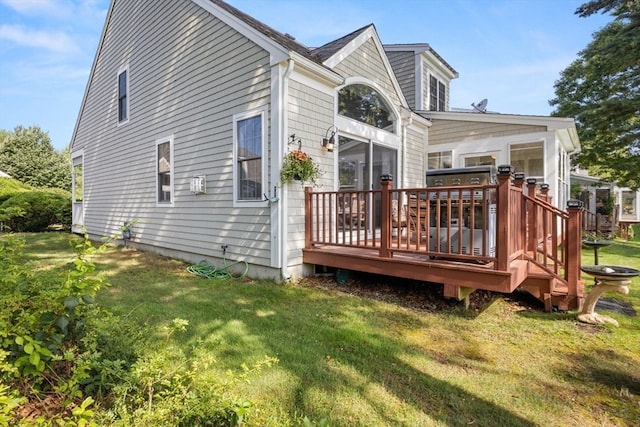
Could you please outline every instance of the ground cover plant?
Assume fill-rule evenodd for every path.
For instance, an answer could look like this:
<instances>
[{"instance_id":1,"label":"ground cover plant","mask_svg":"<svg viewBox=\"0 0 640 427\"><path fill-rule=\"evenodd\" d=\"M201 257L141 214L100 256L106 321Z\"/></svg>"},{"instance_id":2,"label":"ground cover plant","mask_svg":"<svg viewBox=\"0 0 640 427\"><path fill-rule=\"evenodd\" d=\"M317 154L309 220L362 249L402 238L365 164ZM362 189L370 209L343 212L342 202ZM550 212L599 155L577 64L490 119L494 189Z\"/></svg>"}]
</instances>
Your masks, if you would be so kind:
<instances>
[{"instance_id":1,"label":"ground cover plant","mask_svg":"<svg viewBox=\"0 0 640 427\"><path fill-rule=\"evenodd\" d=\"M543 313L538 303L522 295L475 294L471 310L465 311L461 304L442 300L434 286L355 274L343 287L326 278L283 284L246 279L207 280L188 273L186 263L119 246L96 254L93 262L111 286L100 288L95 301L112 312L112 321L102 324L105 332L95 346L95 352L129 348L131 352L101 360L130 360L126 371L103 362L108 380L104 395L97 394L91 420L101 425L132 425L142 419L146 425L166 425L172 414L182 414L183 425L205 425L211 415L201 402L218 401L225 423L258 426L330 425L335 426L439 426L488 425L631 426L640 424L640 318L636 315L605 312L620 321L620 327L587 325L576 322L575 313ZM22 234L26 240L25 255L35 269L61 270L73 257L68 234ZM600 263L640 268L640 237L630 242L620 241L600 252ZM633 279L630 295L606 295L632 311L640 310L640 280ZM582 263L593 263L593 254L585 249Z\"/></svg>"}]
</instances>

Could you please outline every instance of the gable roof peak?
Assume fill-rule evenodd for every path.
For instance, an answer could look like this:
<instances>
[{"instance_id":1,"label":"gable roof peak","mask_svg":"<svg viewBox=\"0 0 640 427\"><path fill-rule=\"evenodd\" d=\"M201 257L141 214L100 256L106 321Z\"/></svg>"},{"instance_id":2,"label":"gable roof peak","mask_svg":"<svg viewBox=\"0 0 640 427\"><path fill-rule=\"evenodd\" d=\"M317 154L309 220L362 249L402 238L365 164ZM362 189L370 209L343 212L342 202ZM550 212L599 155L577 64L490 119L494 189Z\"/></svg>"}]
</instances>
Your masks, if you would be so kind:
<instances>
[{"instance_id":1,"label":"gable roof peak","mask_svg":"<svg viewBox=\"0 0 640 427\"><path fill-rule=\"evenodd\" d=\"M329 42L322 46L314 49L313 52L320 60L324 62L332 56L337 52L344 47L361 34L371 28L375 31L375 26L372 22L348 34L330 42Z\"/></svg>"}]
</instances>

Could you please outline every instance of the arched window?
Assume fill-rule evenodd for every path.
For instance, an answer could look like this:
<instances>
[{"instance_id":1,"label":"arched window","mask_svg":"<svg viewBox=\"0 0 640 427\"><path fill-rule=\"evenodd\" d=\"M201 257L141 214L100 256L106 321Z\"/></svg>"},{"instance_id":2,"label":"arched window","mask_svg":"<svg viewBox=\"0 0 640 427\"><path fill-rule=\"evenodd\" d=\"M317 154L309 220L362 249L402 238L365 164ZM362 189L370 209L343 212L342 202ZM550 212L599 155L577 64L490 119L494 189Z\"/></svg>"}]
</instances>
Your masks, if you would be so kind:
<instances>
[{"instance_id":1,"label":"arched window","mask_svg":"<svg viewBox=\"0 0 640 427\"><path fill-rule=\"evenodd\" d=\"M390 132L394 132L395 116L385 99L379 95L377 91L367 85L359 84L354 84L342 88L339 92L339 114L347 117Z\"/></svg>"}]
</instances>

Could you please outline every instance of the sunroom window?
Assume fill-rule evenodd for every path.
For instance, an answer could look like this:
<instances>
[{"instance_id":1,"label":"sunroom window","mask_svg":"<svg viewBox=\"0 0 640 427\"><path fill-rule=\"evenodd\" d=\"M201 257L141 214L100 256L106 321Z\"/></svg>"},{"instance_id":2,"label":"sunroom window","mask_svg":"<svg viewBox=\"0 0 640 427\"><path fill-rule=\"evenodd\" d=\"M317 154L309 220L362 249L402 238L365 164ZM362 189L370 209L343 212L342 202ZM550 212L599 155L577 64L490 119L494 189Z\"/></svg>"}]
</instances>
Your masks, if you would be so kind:
<instances>
[{"instance_id":1,"label":"sunroom window","mask_svg":"<svg viewBox=\"0 0 640 427\"><path fill-rule=\"evenodd\" d=\"M390 132L394 132L395 116L386 100L374 89L366 85L360 84L354 84L342 88L339 92L339 114L355 120Z\"/></svg>"}]
</instances>

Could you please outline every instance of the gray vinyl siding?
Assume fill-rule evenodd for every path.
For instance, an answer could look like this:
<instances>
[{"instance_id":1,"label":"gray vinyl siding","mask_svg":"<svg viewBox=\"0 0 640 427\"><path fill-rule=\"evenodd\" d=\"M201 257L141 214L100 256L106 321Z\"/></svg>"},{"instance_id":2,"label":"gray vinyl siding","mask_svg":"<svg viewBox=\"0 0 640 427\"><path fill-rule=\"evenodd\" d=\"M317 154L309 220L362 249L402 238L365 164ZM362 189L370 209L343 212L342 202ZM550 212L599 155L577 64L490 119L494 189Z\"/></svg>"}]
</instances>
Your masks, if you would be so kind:
<instances>
[{"instance_id":1,"label":"gray vinyl siding","mask_svg":"<svg viewBox=\"0 0 640 427\"><path fill-rule=\"evenodd\" d=\"M470 141L474 140L494 138L507 136L543 132L547 130L545 126L520 125L513 124L487 123L464 121L457 121L433 119L433 124L429 133L429 146L448 143Z\"/></svg>"},{"instance_id":2,"label":"gray vinyl siding","mask_svg":"<svg viewBox=\"0 0 640 427\"><path fill-rule=\"evenodd\" d=\"M378 50L376 45L372 39L369 39L354 52L337 65L334 70L344 76L362 76L370 79L378 85L384 90L384 94L390 97L389 101L396 107L402 104L398 95L381 57L385 53Z\"/></svg>"},{"instance_id":3,"label":"gray vinyl siding","mask_svg":"<svg viewBox=\"0 0 640 427\"><path fill-rule=\"evenodd\" d=\"M330 153L321 149L321 140L329 126L333 125L334 97L293 80L289 80L288 121L289 134L293 133L302 140L302 150L311 156L318 165L323 174L317 184L316 191L327 191L334 188L334 164L335 152ZM288 186L288 191L286 219L287 223L288 263L290 267L302 265L302 249L304 245L305 232L304 225L304 189L297 181ZM292 150L297 148L297 144L290 144L287 149Z\"/></svg>"},{"instance_id":4,"label":"gray vinyl siding","mask_svg":"<svg viewBox=\"0 0 640 427\"><path fill-rule=\"evenodd\" d=\"M85 226L92 235L114 235L125 221L137 221L133 229L135 241L142 244L186 253L220 257L222 244L228 244L227 257L265 266L270 265L270 211L267 203L262 207L233 207L232 147L234 114L270 105L270 70L268 53L190 1L159 2L146 0L131 2L116 1L94 69L73 143L73 149L84 148L85 192ZM173 207L156 206L156 139L174 136ZM129 123L117 126L117 92L116 77L119 66L129 63ZM195 196L190 191L190 178L195 175L207 175L207 194ZM274 184L264 183L266 189Z\"/></svg>"},{"instance_id":5,"label":"gray vinyl siding","mask_svg":"<svg viewBox=\"0 0 640 427\"><path fill-rule=\"evenodd\" d=\"M425 134L427 130L418 130L411 126L407 128L407 136L406 145L407 153L405 157L405 168L406 186L410 188L421 187L425 185L426 158L425 160L426 145L425 142L426 138Z\"/></svg>"},{"instance_id":6,"label":"gray vinyl siding","mask_svg":"<svg viewBox=\"0 0 640 427\"><path fill-rule=\"evenodd\" d=\"M416 108L416 77L415 72L416 66L414 53L410 51L401 52L397 51L388 51L387 56L395 74L397 80L410 107L412 108Z\"/></svg>"}]
</instances>

